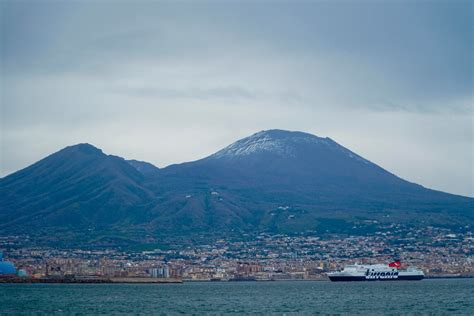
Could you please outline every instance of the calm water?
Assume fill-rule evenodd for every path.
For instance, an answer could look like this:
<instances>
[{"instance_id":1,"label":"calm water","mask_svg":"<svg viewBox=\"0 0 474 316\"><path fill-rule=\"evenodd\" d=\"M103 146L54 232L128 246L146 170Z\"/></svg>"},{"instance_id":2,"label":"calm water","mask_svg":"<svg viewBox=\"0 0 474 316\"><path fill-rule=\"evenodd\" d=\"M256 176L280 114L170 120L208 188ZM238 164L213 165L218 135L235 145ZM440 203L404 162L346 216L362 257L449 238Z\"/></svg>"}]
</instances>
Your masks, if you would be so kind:
<instances>
[{"instance_id":1,"label":"calm water","mask_svg":"<svg viewBox=\"0 0 474 316\"><path fill-rule=\"evenodd\" d=\"M401 314L451 314L474 315L474 279L446 280L436 280L385 282L341 283L321 282L231 282L168 284L159 285L147 284L143 285L77 284L64 285L58 284L0 284L0 313L25 313L38 312L50 314L72 313L93 314L107 313L120 314L138 313L149 314L170 314L183 313L206 314L250 313L271 314Z\"/></svg>"}]
</instances>

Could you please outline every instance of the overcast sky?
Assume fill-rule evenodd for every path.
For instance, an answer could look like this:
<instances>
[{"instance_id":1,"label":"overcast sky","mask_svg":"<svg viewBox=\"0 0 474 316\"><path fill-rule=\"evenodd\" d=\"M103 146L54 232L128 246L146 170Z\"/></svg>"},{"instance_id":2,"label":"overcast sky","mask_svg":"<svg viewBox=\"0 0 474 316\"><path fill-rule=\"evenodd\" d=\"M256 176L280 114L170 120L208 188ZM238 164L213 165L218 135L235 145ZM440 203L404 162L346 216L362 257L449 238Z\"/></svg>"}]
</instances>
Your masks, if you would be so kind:
<instances>
[{"instance_id":1,"label":"overcast sky","mask_svg":"<svg viewBox=\"0 0 474 316\"><path fill-rule=\"evenodd\" d=\"M8 175L68 145L88 142L112 154L151 162L159 167L204 157L241 138L261 130L275 128L304 131L332 139L403 178L431 188L474 197L473 98L472 26L473 9L471 1L358 1L221 1L217 2L99 1L1 1L1 176Z\"/></svg>"}]
</instances>

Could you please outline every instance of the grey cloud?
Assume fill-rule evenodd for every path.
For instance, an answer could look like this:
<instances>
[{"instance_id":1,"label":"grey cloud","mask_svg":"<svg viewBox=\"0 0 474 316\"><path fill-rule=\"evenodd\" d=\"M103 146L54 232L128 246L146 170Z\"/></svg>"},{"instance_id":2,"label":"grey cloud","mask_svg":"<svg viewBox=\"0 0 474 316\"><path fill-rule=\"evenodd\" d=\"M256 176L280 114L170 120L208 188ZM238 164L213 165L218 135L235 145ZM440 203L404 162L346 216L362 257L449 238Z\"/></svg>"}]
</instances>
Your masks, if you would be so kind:
<instances>
[{"instance_id":1,"label":"grey cloud","mask_svg":"<svg viewBox=\"0 0 474 316\"><path fill-rule=\"evenodd\" d=\"M370 159L407 178L416 180L427 186L472 196L472 87L472 5L470 1L376 2L369 1L233 2L203 2L1 1L1 94L2 175L18 169L63 146L87 140L111 153L147 160L161 166L202 157L238 138L262 129L281 128L306 131L334 138ZM443 177L435 177L432 170L443 168ZM412 151L400 157L406 147Z\"/></svg>"},{"instance_id":2,"label":"grey cloud","mask_svg":"<svg viewBox=\"0 0 474 316\"><path fill-rule=\"evenodd\" d=\"M195 99L199 99L203 100L213 98L245 99L255 99L258 93L241 87L231 86L225 86L221 87L217 87L205 89L200 88L182 89L175 89L155 87L139 87L135 88L127 87L117 87L110 91L119 94L125 94L140 97L149 97L172 98Z\"/></svg>"}]
</instances>

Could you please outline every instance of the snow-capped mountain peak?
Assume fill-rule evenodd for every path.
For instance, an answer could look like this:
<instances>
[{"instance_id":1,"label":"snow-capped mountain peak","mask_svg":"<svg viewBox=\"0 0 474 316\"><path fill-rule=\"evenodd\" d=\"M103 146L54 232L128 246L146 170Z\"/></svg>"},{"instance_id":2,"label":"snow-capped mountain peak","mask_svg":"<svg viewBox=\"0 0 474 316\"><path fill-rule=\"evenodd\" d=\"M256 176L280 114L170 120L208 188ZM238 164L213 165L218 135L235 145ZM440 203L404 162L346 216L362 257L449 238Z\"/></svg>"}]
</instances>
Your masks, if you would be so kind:
<instances>
[{"instance_id":1,"label":"snow-capped mountain peak","mask_svg":"<svg viewBox=\"0 0 474 316\"><path fill-rule=\"evenodd\" d=\"M273 129L274 130L264 130L239 140L224 148L211 156L209 158L220 159L224 158L229 159L237 159L247 157L256 154L271 154L275 156L290 158L294 158L305 153L309 150L317 148L341 153L347 157L356 160L365 164L369 164L370 162L327 137L325 138L302 132Z\"/></svg>"},{"instance_id":2,"label":"snow-capped mountain peak","mask_svg":"<svg viewBox=\"0 0 474 316\"><path fill-rule=\"evenodd\" d=\"M269 153L281 156L295 157L296 153L296 147L300 144L306 144L317 143L329 145L331 140L327 138L322 138L309 134L301 132L296 132L280 130L267 130L265 131L261 131L250 136L237 141L214 154L212 157L217 158L222 158L243 157L258 153Z\"/></svg>"}]
</instances>

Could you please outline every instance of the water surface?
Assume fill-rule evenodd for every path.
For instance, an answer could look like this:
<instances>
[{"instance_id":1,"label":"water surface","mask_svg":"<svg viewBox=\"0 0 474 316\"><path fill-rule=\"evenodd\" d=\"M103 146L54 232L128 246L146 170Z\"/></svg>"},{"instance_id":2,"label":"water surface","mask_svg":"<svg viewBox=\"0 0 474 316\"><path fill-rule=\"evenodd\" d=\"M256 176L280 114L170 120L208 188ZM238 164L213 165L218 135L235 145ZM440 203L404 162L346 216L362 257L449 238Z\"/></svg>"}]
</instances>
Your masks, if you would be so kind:
<instances>
[{"instance_id":1,"label":"water surface","mask_svg":"<svg viewBox=\"0 0 474 316\"><path fill-rule=\"evenodd\" d=\"M176 284L142 284L138 285L122 284L0 284L0 313L25 313L38 312L50 314L72 313L93 314L174 314L179 313L202 314L239 314L250 313L290 315L295 314L416 314L455 314L474 315L474 301L472 297L474 286L474 279L439 279L435 280L384 282L342 282L341 283L301 281L263 282L207 282Z\"/></svg>"}]
</instances>

